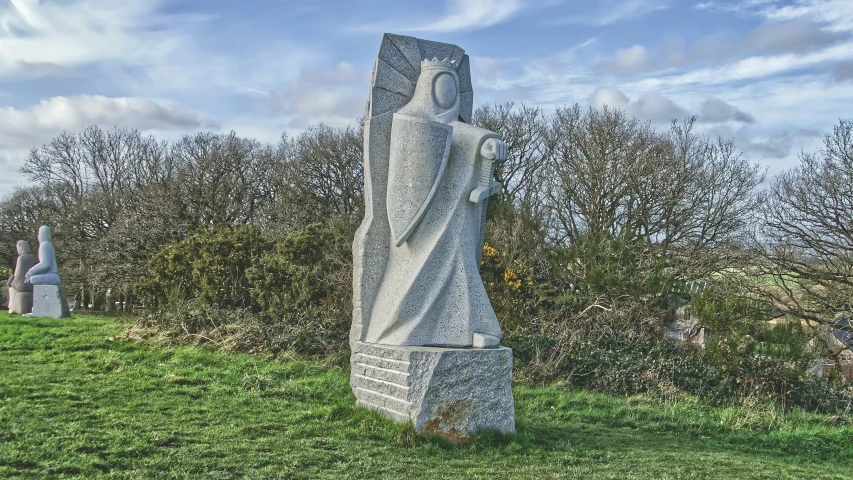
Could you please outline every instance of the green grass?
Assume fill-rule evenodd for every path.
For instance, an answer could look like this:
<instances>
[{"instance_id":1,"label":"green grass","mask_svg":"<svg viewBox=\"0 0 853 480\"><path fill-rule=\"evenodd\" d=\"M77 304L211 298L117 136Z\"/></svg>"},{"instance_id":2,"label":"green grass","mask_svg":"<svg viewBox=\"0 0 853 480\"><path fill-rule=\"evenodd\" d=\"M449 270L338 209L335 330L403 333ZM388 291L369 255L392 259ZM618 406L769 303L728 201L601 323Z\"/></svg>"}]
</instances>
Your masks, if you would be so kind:
<instances>
[{"instance_id":1,"label":"green grass","mask_svg":"<svg viewBox=\"0 0 853 480\"><path fill-rule=\"evenodd\" d=\"M346 372L311 363L268 361L246 355L222 353L199 347L159 348L117 339L127 325L107 318L79 316L69 320L26 319L1 314L0 319L0 478L19 478L583 478L765 478L850 479L853 462L853 425L848 418L834 419L844 424L832 427L823 415L794 412L783 414L772 408L709 408L687 399L666 406L646 397L625 398L550 387L516 386L517 434L507 437L484 434L459 447L437 439L414 435L410 427L396 425L354 406Z\"/></svg>"}]
</instances>

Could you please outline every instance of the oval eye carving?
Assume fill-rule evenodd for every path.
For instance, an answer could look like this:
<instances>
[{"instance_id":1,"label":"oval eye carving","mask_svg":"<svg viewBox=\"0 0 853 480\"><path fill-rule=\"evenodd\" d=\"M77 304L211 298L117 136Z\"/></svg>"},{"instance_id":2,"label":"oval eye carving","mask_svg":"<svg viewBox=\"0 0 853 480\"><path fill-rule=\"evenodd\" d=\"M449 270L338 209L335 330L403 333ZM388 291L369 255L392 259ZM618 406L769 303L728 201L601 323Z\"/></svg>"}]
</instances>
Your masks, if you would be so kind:
<instances>
[{"instance_id":1,"label":"oval eye carving","mask_svg":"<svg viewBox=\"0 0 853 480\"><path fill-rule=\"evenodd\" d=\"M455 79L449 73L442 73L435 78L433 86L433 94L436 102L440 108L447 109L453 106L456 101L457 91Z\"/></svg>"}]
</instances>

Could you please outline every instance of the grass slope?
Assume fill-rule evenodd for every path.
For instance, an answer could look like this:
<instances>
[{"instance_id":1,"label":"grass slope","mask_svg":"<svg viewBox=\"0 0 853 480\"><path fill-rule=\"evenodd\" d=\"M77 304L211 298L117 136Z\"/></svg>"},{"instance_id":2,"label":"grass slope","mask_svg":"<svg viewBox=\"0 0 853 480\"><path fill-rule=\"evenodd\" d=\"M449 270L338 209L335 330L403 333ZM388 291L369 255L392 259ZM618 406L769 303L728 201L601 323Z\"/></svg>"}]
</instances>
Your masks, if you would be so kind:
<instances>
[{"instance_id":1,"label":"grass slope","mask_svg":"<svg viewBox=\"0 0 853 480\"><path fill-rule=\"evenodd\" d=\"M410 427L395 425L353 405L347 374L310 363L267 361L245 355L221 353L194 347L159 349L114 338L127 326L105 318L77 316L70 320L25 319L0 314L0 478L379 478L724 478L811 479L850 478L853 455L853 425L829 426L824 416L798 412L782 415L771 411L705 408L686 401L666 406L640 396L628 399L574 390L520 386L515 388L518 434L508 437L481 435L461 447L413 434Z\"/></svg>"}]
</instances>

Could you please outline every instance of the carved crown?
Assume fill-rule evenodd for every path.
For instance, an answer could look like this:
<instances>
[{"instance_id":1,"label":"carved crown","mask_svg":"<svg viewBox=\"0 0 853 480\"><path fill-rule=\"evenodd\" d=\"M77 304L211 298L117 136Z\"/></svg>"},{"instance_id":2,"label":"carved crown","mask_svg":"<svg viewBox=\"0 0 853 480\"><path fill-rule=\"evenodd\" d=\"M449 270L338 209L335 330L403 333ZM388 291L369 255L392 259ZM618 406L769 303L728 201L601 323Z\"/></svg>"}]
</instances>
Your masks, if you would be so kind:
<instances>
[{"instance_id":1,"label":"carved crown","mask_svg":"<svg viewBox=\"0 0 853 480\"><path fill-rule=\"evenodd\" d=\"M432 60L424 59L421 64L421 71L439 69L456 71L458 67L457 61L447 58L443 60L439 60L436 56Z\"/></svg>"}]
</instances>

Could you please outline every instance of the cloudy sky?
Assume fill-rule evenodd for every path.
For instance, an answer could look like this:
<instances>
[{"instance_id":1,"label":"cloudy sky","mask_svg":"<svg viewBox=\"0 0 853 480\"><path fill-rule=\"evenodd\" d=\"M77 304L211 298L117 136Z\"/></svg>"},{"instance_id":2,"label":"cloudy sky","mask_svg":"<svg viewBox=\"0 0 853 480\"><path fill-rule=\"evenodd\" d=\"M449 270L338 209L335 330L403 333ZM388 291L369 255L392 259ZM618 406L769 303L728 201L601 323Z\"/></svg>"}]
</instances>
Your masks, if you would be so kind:
<instances>
[{"instance_id":1,"label":"cloudy sky","mask_svg":"<svg viewBox=\"0 0 853 480\"><path fill-rule=\"evenodd\" d=\"M18 171L29 149L40 146L63 130L75 132L88 125L134 127L166 138L197 130L229 131L270 142L320 121L337 127L351 124L363 113L371 69L384 31L458 44L471 56L476 104L512 101L550 109L563 104L612 105L664 127L671 119L697 115L703 132L736 138L745 156L768 167L771 174L795 163L799 150L813 150L839 118L853 118L853 0L417 0L413 1L229 0L0 0L0 196L25 183Z\"/></svg>"}]
</instances>

